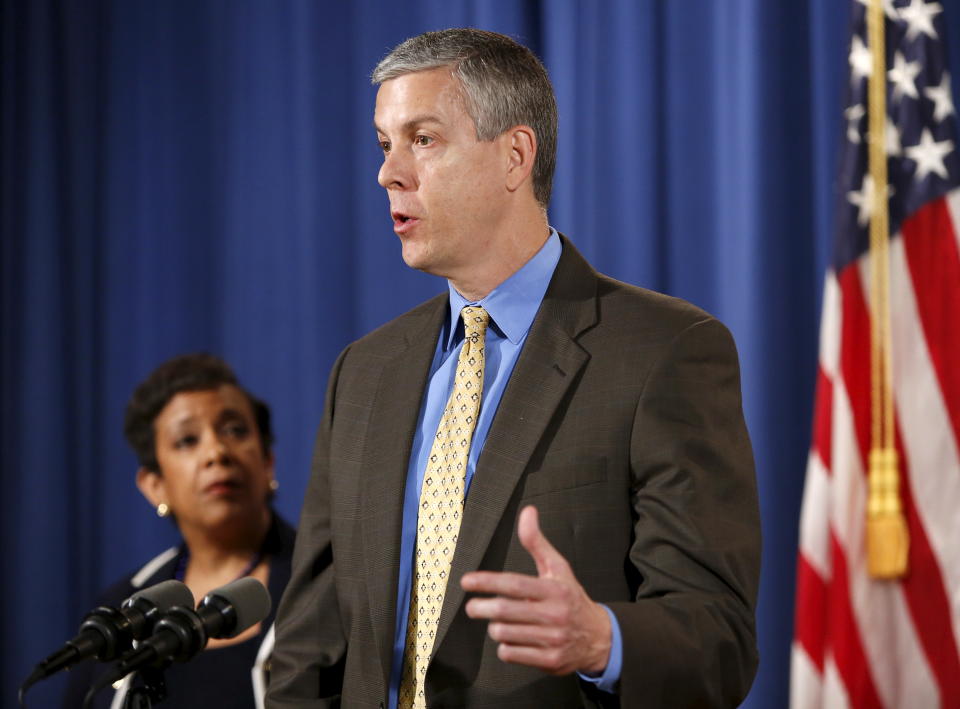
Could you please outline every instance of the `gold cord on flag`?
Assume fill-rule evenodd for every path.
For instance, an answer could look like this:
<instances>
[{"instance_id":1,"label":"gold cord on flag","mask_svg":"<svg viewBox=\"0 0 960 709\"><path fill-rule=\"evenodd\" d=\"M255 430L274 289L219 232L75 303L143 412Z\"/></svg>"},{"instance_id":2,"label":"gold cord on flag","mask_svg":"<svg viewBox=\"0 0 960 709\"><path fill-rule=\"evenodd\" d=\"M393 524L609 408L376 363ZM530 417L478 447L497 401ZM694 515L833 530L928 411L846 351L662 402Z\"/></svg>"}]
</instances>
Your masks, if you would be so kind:
<instances>
[{"instance_id":1,"label":"gold cord on flag","mask_svg":"<svg viewBox=\"0 0 960 709\"><path fill-rule=\"evenodd\" d=\"M871 301L871 447L869 459L869 488L867 506L867 543L868 569L871 576L878 579L898 579L906 574L909 539L899 492L900 481L895 443L891 360L892 342L890 319L889 242L887 157L885 144L886 130L886 69L884 31L884 15L881 0L871 0L868 7L868 39L872 57L872 68L868 88L869 173L873 184L870 231Z\"/></svg>"}]
</instances>

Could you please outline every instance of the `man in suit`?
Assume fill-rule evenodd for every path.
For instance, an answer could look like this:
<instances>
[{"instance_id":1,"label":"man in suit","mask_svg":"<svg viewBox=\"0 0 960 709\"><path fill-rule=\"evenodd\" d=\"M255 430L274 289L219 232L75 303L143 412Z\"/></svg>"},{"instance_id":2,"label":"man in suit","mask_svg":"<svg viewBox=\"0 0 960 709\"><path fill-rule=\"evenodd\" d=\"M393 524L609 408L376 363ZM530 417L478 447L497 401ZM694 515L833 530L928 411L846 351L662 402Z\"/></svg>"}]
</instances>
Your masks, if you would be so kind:
<instances>
[{"instance_id":1,"label":"man in suit","mask_svg":"<svg viewBox=\"0 0 960 709\"><path fill-rule=\"evenodd\" d=\"M567 239L548 226L546 212L555 160L556 105L546 71L530 51L504 36L475 30L447 30L414 37L398 46L377 66L375 124L384 157L380 173L406 264L448 279L449 290L347 347L333 367L298 535L292 579L280 605L268 707L295 707L734 707L747 693L756 668L754 610L759 570L759 525L752 455L741 412L737 356L731 336L720 323L688 303L614 281L593 271Z\"/></svg>"}]
</instances>

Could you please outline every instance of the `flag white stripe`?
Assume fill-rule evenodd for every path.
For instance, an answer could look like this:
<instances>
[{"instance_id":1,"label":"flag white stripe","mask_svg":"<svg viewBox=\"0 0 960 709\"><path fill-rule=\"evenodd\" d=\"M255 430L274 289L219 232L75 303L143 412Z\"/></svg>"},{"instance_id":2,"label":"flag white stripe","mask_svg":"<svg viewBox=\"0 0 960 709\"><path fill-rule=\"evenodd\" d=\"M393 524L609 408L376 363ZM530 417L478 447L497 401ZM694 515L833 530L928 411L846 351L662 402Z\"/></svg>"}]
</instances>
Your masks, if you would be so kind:
<instances>
[{"instance_id":1,"label":"flag white stripe","mask_svg":"<svg viewBox=\"0 0 960 709\"><path fill-rule=\"evenodd\" d=\"M958 252L960 249L960 189L953 189L946 197L947 205L953 226L953 233L957 243Z\"/></svg>"},{"instance_id":2,"label":"flag white stripe","mask_svg":"<svg viewBox=\"0 0 960 709\"><path fill-rule=\"evenodd\" d=\"M956 543L960 536L960 456L944 398L933 366L920 320L905 256L903 241L898 238L891 243L891 317L893 349L892 356L895 402L910 474L909 482L916 508L932 550L939 563L951 609L952 625L955 637L960 637L960 546Z\"/></svg>"},{"instance_id":3,"label":"flag white stripe","mask_svg":"<svg viewBox=\"0 0 960 709\"><path fill-rule=\"evenodd\" d=\"M831 269L827 274L824 283L823 301L820 332L820 342L819 359L820 365L830 380L837 380L839 368L839 356L841 340L842 312L840 305L841 292L836 276Z\"/></svg>"},{"instance_id":4,"label":"flag white stripe","mask_svg":"<svg viewBox=\"0 0 960 709\"><path fill-rule=\"evenodd\" d=\"M823 511L829 508L829 461L823 461L823 451L812 450L808 458L807 473L801 508L800 533L800 551L824 580L830 579L831 571L829 544L829 529L823 522ZM838 376L842 313L840 305L841 292L835 274L829 269L824 282L822 314L820 328L820 366L832 387Z\"/></svg>"},{"instance_id":5,"label":"flag white stripe","mask_svg":"<svg viewBox=\"0 0 960 709\"><path fill-rule=\"evenodd\" d=\"M856 439L853 414L844 380L840 378L833 383L832 444L830 506L830 525L840 544L849 556L862 553L863 524L865 517L866 488L859 448Z\"/></svg>"},{"instance_id":6,"label":"flag white stripe","mask_svg":"<svg viewBox=\"0 0 960 709\"><path fill-rule=\"evenodd\" d=\"M830 507L830 477L817 451L812 451L809 456L801 510L800 539L800 552L822 579L828 580L831 576L829 527L823 523L823 511Z\"/></svg>"},{"instance_id":7,"label":"flag white stripe","mask_svg":"<svg viewBox=\"0 0 960 709\"><path fill-rule=\"evenodd\" d=\"M817 709L821 708L822 689L820 672L799 642L793 642L791 657L790 709Z\"/></svg>"},{"instance_id":8,"label":"flag white stripe","mask_svg":"<svg viewBox=\"0 0 960 709\"><path fill-rule=\"evenodd\" d=\"M855 432L852 410L846 389L841 380L834 387L833 469L834 491L836 506L831 515L831 524L844 549L847 561L852 607L874 683L883 705L887 707L901 707L906 699L918 702L917 706L937 706L938 696L935 681L925 657L900 584L874 581L867 572L865 538L867 481ZM869 304L870 283L868 254L858 260L864 299Z\"/></svg>"},{"instance_id":9,"label":"flag white stripe","mask_svg":"<svg viewBox=\"0 0 960 709\"><path fill-rule=\"evenodd\" d=\"M822 709L851 709L848 694L837 669L832 656L828 656L825 663L822 693L823 698Z\"/></svg>"}]
</instances>

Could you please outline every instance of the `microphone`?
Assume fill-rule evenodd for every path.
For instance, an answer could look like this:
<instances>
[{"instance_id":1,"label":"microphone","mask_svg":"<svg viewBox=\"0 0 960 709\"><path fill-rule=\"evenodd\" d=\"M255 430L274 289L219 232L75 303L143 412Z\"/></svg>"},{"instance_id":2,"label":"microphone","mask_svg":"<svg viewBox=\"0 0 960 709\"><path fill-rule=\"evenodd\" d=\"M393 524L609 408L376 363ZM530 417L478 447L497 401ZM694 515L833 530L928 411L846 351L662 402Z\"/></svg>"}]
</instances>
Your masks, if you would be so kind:
<instances>
[{"instance_id":1,"label":"microphone","mask_svg":"<svg viewBox=\"0 0 960 709\"><path fill-rule=\"evenodd\" d=\"M147 637L162 614L176 606L192 604L193 595L184 584L175 580L168 580L134 593L122 603L120 609L105 606L97 607L86 615L77 635L60 649L38 664L21 687L21 693L38 681L90 657L95 657L101 661L114 660L130 649L134 641Z\"/></svg>"},{"instance_id":2,"label":"microphone","mask_svg":"<svg viewBox=\"0 0 960 709\"><path fill-rule=\"evenodd\" d=\"M196 610L183 606L172 607L155 625L152 636L140 643L137 648L126 655L103 677L91 689L88 697L132 672L155 663L168 661L185 662L200 652L206 645L209 638L232 638L266 618L271 608L271 599L268 591L256 578L244 577L211 592L203 599Z\"/></svg>"}]
</instances>

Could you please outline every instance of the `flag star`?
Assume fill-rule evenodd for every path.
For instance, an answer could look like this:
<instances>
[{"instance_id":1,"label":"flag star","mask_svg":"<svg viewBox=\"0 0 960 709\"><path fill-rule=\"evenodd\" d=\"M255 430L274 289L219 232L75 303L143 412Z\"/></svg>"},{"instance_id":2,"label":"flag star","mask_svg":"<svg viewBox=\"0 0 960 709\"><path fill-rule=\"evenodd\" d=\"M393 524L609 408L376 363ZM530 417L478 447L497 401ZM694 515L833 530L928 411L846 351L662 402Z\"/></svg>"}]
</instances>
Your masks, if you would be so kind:
<instances>
[{"instance_id":1,"label":"flag star","mask_svg":"<svg viewBox=\"0 0 960 709\"><path fill-rule=\"evenodd\" d=\"M858 224L862 227L866 227L875 210L877 196L874 181L871 175L868 172L864 177L860 192L854 191L848 192L847 197L848 201L858 208ZM893 189L891 185L886 190L887 194L893 194Z\"/></svg>"},{"instance_id":2,"label":"flag star","mask_svg":"<svg viewBox=\"0 0 960 709\"><path fill-rule=\"evenodd\" d=\"M913 40L920 32L936 40L937 34L933 26L933 17L942 11L942 6L936 2L927 3L923 0L912 0L910 5L899 9L900 19L908 23L906 35L907 40Z\"/></svg>"},{"instance_id":3,"label":"flag star","mask_svg":"<svg viewBox=\"0 0 960 709\"><path fill-rule=\"evenodd\" d=\"M904 151L907 157L917 163L916 178L919 181L923 180L930 172L934 172L945 180L950 178L943 159L952 151L954 146L953 141L949 140L935 142L929 129L925 128L922 133L920 142L917 146L907 147Z\"/></svg>"},{"instance_id":4,"label":"flag star","mask_svg":"<svg viewBox=\"0 0 960 709\"><path fill-rule=\"evenodd\" d=\"M887 115L886 124L886 153L892 156L896 156L902 154L902 148L900 132L896 124Z\"/></svg>"},{"instance_id":5,"label":"flag star","mask_svg":"<svg viewBox=\"0 0 960 709\"><path fill-rule=\"evenodd\" d=\"M858 223L861 227L865 227L868 223L873 212L875 195L874 182L871 175L865 174L860 192L852 191L848 192L847 198L849 202L858 208Z\"/></svg>"},{"instance_id":6,"label":"flag star","mask_svg":"<svg viewBox=\"0 0 960 709\"><path fill-rule=\"evenodd\" d=\"M951 97L950 84L950 78L947 71L943 71L940 86L928 87L924 89L924 94L935 104L934 111L934 118L938 123L942 121L954 112L954 108Z\"/></svg>"},{"instance_id":7,"label":"flag star","mask_svg":"<svg viewBox=\"0 0 960 709\"><path fill-rule=\"evenodd\" d=\"M894 60L894 67L888 71L888 78L894 83L893 99L898 100L903 94L915 99L919 98L915 82L916 77L920 71L921 67L919 62L907 62L902 53L898 51L895 55Z\"/></svg>"},{"instance_id":8,"label":"flag star","mask_svg":"<svg viewBox=\"0 0 960 709\"><path fill-rule=\"evenodd\" d=\"M844 115L848 122L847 131L847 138L851 143L858 144L861 140L859 128L859 123L866 113L863 104L856 104L845 109Z\"/></svg>"},{"instance_id":9,"label":"flag star","mask_svg":"<svg viewBox=\"0 0 960 709\"><path fill-rule=\"evenodd\" d=\"M856 80L862 78L871 76L872 70L872 56L870 50L858 35L854 35L851 42L851 46L849 56L849 62L852 72L852 79Z\"/></svg>"}]
</instances>

